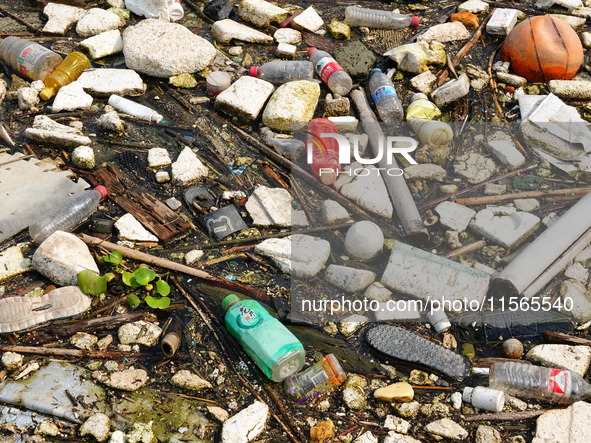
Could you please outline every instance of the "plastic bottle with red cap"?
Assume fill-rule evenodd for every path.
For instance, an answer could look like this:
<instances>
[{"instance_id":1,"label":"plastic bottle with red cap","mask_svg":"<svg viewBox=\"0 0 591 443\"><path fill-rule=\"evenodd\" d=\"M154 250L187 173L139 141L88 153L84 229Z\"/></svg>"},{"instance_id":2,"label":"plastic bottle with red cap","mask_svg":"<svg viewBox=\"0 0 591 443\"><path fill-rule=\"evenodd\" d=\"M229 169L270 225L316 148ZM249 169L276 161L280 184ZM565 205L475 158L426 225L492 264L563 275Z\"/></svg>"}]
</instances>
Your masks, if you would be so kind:
<instances>
[{"instance_id":1,"label":"plastic bottle with red cap","mask_svg":"<svg viewBox=\"0 0 591 443\"><path fill-rule=\"evenodd\" d=\"M314 67L315 71L318 75L334 94L337 94L343 96L349 93L352 87L353 82L349 75L336 61L329 53L313 47L308 49L308 55Z\"/></svg>"},{"instance_id":2,"label":"plastic bottle with red cap","mask_svg":"<svg viewBox=\"0 0 591 443\"><path fill-rule=\"evenodd\" d=\"M272 83L284 83L299 80L313 80L314 70L312 63L308 61L287 61L277 60L266 63L259 67L257 66L251 66L249 70L250 76L257 77Z\"/></svg>"},{"instance_id":3,"label":"plastic bottle with red cap","mask_svg":"<svg viewBox=\"0 0 591 443\"><path fill-rule=\"evenodd\" d=\"M36 243L40 243L56 231L68 231L78 225L92 215L96 210L101 200L107 196L107 189L103 186L97 186L96 188L88 190L75 194L62 204L56 207L38 220L29 226L29 235Z\"/></svg>"},{"instance_id":4,"label":"plastic bottle with red cap","mask_svg":"<svg viewBox=\"0 0 591 443\"><path fill-rule=\"evenodd\" d=\"M391 11L377 10L350 6L345 9L345 22L352 26L394 30L412 27L417 27L419 24L419 18L415 16L409 16Z\"/></svg>"},{"instance_id":5,"label":"plastic bottle with red cap","mask_svg":"<svg viewBox=\"0 0 591 443\"><path fill-rule=\"evenodd\" d=\"M308 151L307 156L307 160L313 175L326 185L330 185L334 183L338 177L339 167L339 150L338 141L332 137L323 137L322 134L338 134L338 129L335 123L325 118L317 118L310 121L308 126L307 137L307 145Z\"/></svg>"}]
</instances>

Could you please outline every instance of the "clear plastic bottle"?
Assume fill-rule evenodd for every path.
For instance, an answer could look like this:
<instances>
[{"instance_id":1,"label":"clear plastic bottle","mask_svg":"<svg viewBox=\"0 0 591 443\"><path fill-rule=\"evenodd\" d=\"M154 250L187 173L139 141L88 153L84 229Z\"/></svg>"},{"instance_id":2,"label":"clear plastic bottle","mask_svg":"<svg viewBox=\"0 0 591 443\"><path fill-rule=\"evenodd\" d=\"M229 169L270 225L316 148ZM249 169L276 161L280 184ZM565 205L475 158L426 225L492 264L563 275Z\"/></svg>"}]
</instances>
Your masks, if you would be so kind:
<instances>
[{"instance_id":1,"label":"clear plastic bottle","mask_svg":"<svg viewBox=\"0 0 591 443\"><path fill-rule=\"evenodd\" d=\"M297 372L303 367L305 360L305 352L302 344L280 321L270 315L268 311L255 300L240 300L238 296L230 293L222 302L222 308L225 312L225 324L228 331L242 346L245 351L255 362L268 378L276 382L280 382Z\"/></svg>"},{"instance_id":2,"label":"clear plastic bottle","mask_svg":"<svg viewBox=\"0 0 591 443\"><path fill-rule=\"evenodd\" d=\"M563 404L571 403L591 397L591 385L576 373L568 370L549 368L515 362L499 362L492 365L489 375L489 387L503 391L507 394L524 398L534 398L544 401Z\"/></svg>"},{"instance_id":3,"label":"clear plastic bottle","mask_svg":"<svg viewBox=\"0 0 591 443\"><path fill-rule=\"evenodd\" d=\"M446 123L434 120L441 116L441 112L435 104L429 100L425 94L419 93L415 93L411 99L411 104L407 107L406 117L411 127L420 139L422 143L432 146L439 146L449 143L453 138L453 129Z\"/></svg>"},{"instance_id":4,"label":"clear plastic bottle","mask_svg":"<svg viewBox=\"0 0 591 443\"><path fill-rule=\"evenodd\" d=\"M295 138L280 138L267 127L264 127L259 131L268 145L273 147L278 153L290 159L294 159L298 154L300 152L304 150L305 146L304 142Z\"/></svg>"},{"instance_id":5,"label":"clear plastic bottle","mask_svg":"<svg viewBox=\"0 0 591 443\"><path fill-rule=\"evenodd\" d=\"M272 83L284 83L297 80L313 80L314 70L312 63L309 61L284 61L278 60L276 61L268 62L259 67L255 66L252 66L249 71L250 76L257 77L268 81Z\"/></svg>"},{"instance_id":6,"label":"clear plastic bottle","mask_svg":"<svg viewBox=\"0 0 591 443\"><path fill-rule=\"evenodd\" d=\"M91 64L89 59L82 53L74 51L69 54L44 80L45 88L39 93L41 100L49 100L62 87L76 80L82 73L86 69L90 68Z\"/></svg>"},{"instance_id":7,"label":"clear plastic bottle","mask_svg":"<svg viewBox=\"0 0 591 443\"><path fill-rule=\"evenodd\" d=\"M365 8L361 8L354 6L348 6L345 10L345 22L352 26L385 29L402 29L410 27L417 27L419 24L419 18L415 16L408 16L390 11L376 10Z\"/></svg>"},{"instance_id":8,"label":"clear plastic bottle","mask_svg":"<svg viewBox=\"0 0 591 443\"><path fill-rule=\"evenodd\" d=\"M375 68L370 73L369 89L381 120L388 125L394 125L398 124L404 120L404 111L393 84L387 75L383 73L381 69Z\"/></svg>"},{"instance_id":9,"label":"clear plastic bottle","mask_svg":"<svg viewBox=\"0 0 591 443\"><path fill-rule=\"evenodd\" d=\"M154 110L148 107L135 102L115 94L113 94L109 97L108 104L121 112L138 118L142 120L151 121L158 123L163 121L163 116Z\"/></svg>"},{"instance_id":10,"label":"clear plastic bottle","mask_svg":"<svg viewBox=\"0 0 591 443\"><path fill-rule=\"evenodd\" d=\"M343 96L349 93L352 87L353 82L349 75L335 60L329 53L313 47L308 49L308 55L314 67L315 71L318 75L334 94L337 94Z\"/></svg>"},{"instance_id":11,"label":"clear plastic bottle","mask_svg":"<svg viewBox=\"0 0 591 443\"><path fill-rule=\"evenodd\" d=\"M86 219L95 212L101 200L107 196L107 189L103 186L97 186L96 188L84 191L74 195L60 206L58 206L38 220L29 226L29 235L35 242L39 244L56 231L67 231L76 226Z\"/></svg>"},{"instance_id":12,"label":"clear plastic bottle","mask_svg":"<svg viewBox=\"0 0 591 443\"><path fill-rule=\"evenodd\" d=\"M336 357L330 353L308 369L292 376L285 380L285 389L289 397L298 402L304 402L323 393L344 382L346 378L346 374Z\"/></svg>"},{"instance_id":13,"label":"clear plastic bottle","mask_svg":"<svg viewBox=\"0 0 591 443\"><path fill-rule=\"evenodd\" d=\"M23 75L33 80L44 80L62 61L62 57L54 52L36 43L15 37L6 37L0 44L0 58L6 62L11 67Z\"/></svg>"}]
</instances>

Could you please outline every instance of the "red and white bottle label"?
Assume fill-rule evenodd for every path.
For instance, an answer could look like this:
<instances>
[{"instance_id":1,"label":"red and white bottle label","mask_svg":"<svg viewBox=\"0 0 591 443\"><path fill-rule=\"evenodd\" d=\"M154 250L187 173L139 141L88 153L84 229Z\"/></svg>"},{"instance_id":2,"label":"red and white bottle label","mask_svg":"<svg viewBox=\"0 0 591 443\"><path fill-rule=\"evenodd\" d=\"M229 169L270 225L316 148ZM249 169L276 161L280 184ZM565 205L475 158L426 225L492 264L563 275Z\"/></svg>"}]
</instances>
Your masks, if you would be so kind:
<instances>
[{"instance_id":1,"label":"red and white bottle label","mask_svg":"<svg viewBox=\"0 0 591 443\"><path fill-rule=\"evenodd\" d=\"M322 57L316 64L315 69L317 73L324 82L327 83L329 78L334 72L339 71L344 69L331 57Z\"/></svg>"},{"instance_id":2,"label":"red and white bottle label","mask_svg":"<svg viewBox=\"0 0 591 443\"><path fill-rule=\"evenodd\" d=\"M548 385L549 392L563 396L569 397L572 389L571 376L569 371L562 370L558 369L551 369Z\"/></svg>"}]
</instances>

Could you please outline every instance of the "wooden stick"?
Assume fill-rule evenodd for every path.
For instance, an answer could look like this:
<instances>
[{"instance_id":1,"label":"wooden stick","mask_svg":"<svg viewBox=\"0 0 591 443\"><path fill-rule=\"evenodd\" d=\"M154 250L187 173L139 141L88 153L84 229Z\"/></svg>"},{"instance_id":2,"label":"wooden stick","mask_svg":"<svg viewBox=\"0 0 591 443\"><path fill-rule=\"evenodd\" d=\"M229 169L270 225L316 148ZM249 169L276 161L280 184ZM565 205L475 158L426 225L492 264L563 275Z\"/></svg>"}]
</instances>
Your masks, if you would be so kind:
<instances>
[{"instance_id":1,"label":"wooden stick","mask_svg":"<svg viewBox=\"0 0 591 443\"><path fill-rule=\"evenodd\" d=\"M563 196L567 195L575 197L585 195L591 191L591 187L587 187L583 188L576 188L541 191L530 191L519 193L512 193L500 195L476 197L472 198L454 199L456 203L468 206L469 205L479 205L499 202L516 199L531 198L541 198L553 196Z\"/></svg>"},{"instance_id":2,"label":"wooden stick","mask_svg":"<svg viewBox=\"0 0 591 443\"><path fill-rule=\"evenodd\" d=\"M0 351L5 352L13 352L27 354L32 354L65 357L90 358L93 359L132 359L144 357L152 357L156 356L160 359L160 356L153 353L139 352L139 353L115 351L92 351L76 349L55 348L28 346L12 345L0 344Z\"/></svg>"},{"instance_id":3,"label":"wooden stick","mask_svg":"<svg viewBox=\"0 0 591 443\"><path fill-rule=\"evenodd\" d=\"M464 254L470 252L474 251L486 246L486 242L483 240L479 240L451 251L444 256L449 259L450 259Z\"/></svg>"},{"instance_id":4,"label":"wooden stick","mask_svg":"<svg viewBox=\"0 0 591 443\"><path fill-rule=\"evenodd\" d=\"M584 345L591 346L591 339L587 339L582 337L574 336L562 333L555 332L551 331L544 331L545 338L551 341L555 341L567 343L574 345Z\"/></svg>"},{"instance_id":5,"label":"wooden stick","mask_svg":"<svg viewBox=\"0 0 591 443\"><path fill-rule=\"evenodd\" d=\"M0 163L0 167L3 166L19 161L29 159L35 157L34 155L27 155L25 156L24 156L9 160L5 162Z\"/></svg>"},{"instance_id":6,"label":"wooden stick","mask_svg":"<svg viewBox=\"0 0 591 443\"><path fill-rule=\"evenodd\" d=\"M535 418L549 411L545 410L537 410L535 411L505 412L486 414L475 414L467 416L464 416L463 420L464 422L487 421L512 421L525 420Z\"/></svg>"}]
</instances>

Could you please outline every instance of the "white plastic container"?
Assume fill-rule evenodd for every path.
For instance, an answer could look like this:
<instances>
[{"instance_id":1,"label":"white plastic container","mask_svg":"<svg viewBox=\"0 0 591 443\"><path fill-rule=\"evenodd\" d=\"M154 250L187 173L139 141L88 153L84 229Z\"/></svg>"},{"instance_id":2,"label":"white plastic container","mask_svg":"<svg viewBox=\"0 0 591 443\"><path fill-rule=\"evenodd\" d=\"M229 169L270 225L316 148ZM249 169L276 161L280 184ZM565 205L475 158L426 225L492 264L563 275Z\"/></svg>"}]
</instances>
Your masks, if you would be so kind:
<instances>
[{"instance_id":1,"label":"white plastic container","mask_svg":"<svg viewBox=\"0 0 591 443\"><path fill-rule=\"evenodd\" d=\"M308 54L317 74L329 88L333 93L344 96L351 90L353 82L349 75L336 61L330 54L313 47L308 49Z\"/></svg>"},{"instance_id":2,"label":"white plastic container","mask_svg":"<svg viewBox=\"0 0 591 443\"><path fill-rule=\"evenodd\" d=\"M62 57L54 52L36 43L15 37L6 37L0 44L0 59L4 60L8 65L22 75L34 80L44 80L62 61Z\"/></svg>"},{"instance_id":3,"label":"white plastic container","mask_svg":"<svg viewBox=\"0 0 591 443\"><path fill-rule=\"evenodd\" d=\"M123 113L128 114L137 118L143 120L159 123L164 119L162 115L150 108L122 97L114 94L109 97L108 104Z\"/></svg>"},{"instance_id":4,"label":"white plastic container","mask_svg":"<svg viewBox=\"0 0 591 443\"><path fill-rule=\"evenodd\" d=\"M475 387L465 387L463 391L462 400L466 403L470 404L477 408L495 412L501 412L505 403L505 396L504 392L497 390L479 386Z\"/></svg>"},{"instance_id":5,"label":"white plastic container","mask_svg":"<svg viewBox=\"0 0 591 443\"><path fill-rule=\"evenodd\" d=\"M381 252L383 248L384 238L383 233L380 227L371 221L361 221L352 225L347 232L345 239L345 249L348 254L353 257L360 260L369 260L373 258Z\"/></svg>"},{"instance_id":6,"label":"white plastic container","mask_svg":"<svg viewBox=\"0 0 591 443\"><path fill-rule=\"evenodd\" d=\"M494 13L488 22L486 26L486 32L490 34L499 35L508 35L511 31L517 22L519 11L515 9L498 8Z\"/></svg>"},{"instance_id":7,"label":"white plastic container","mask_svg":"<svg viewBox=\"0 0 591 443\"><path fill-rule=\"evenodd\" d=\"M361 8L354 6L348 6L345 10L345 22L352 26L385 29L402 29L410 27L417 27L419 24L419 18L415 16L409 16L397 13L392 11L376 10L365 8Z\"/></svg>"},{"instance_id":8,"label":"white plastic container","mask_svg":"<svg viewBox=\"0 0 591 443\"><path fill-rule=\"evenodd\" d=\"M446 314L444 308L439 310L435 310L432 312L430 311L426 314L429 321L437 333L441 333L446 331L450 329L452 325L451 324Z\"/></svg>"}]
</instances>

